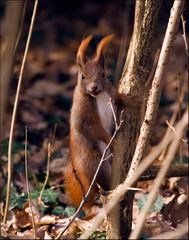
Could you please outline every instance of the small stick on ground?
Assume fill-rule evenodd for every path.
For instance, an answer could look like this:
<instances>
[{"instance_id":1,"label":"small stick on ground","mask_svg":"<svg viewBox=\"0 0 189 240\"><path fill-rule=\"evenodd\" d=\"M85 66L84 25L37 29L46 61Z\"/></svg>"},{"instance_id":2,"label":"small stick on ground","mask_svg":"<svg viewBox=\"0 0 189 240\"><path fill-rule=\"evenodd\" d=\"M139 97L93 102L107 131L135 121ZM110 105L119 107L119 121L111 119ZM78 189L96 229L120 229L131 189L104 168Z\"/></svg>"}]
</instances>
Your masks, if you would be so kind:
<instances>
[{"instance_id":1,"label":"small stick on ground","mask_svg":"<svg viewBox=\"0 0 189 240\"><path fill-rule=\"evenodd\" d=\"M49 178L50 172L50 163L51 157L53 150L55 142L55 138L57 127L57 123L55 123L54 130L52 135L51 144L50 142L48 143L47 152L47 165L46 176L43 186L41 190L40 195L38 199L38 202L41 206L42 200L42 196L44 191Z\"/></svg>"},{"instance_id":2,"label":"small stick on ground","mask_svg":"<svg viewBox=\"0 0 189 240\"><path fill-rule=\"evenodd\" d=\"M47 163L47 167L46 176L43 186L41 190L40 195L38 199L39 204L43 203L42 202L42 196L47 183L49 178L50 168L50 162L52 150L51 143L48 143L48 147L47 152L48 150Z\"/></svg>"},{"instance_id":3,"label":"small stick on ground","mask_svg":"<svg viewBox=\"0 0 189 240\"><path fill-rule=\"evenodd\" d=\"M25 169L26 181L26 185L28 196L29 207L30 209L32 222L33 232L33 236L35 240L36 238L36 232L35 221L33 212L32 207L32 203L30 195L30 192L28 178L28 169L27 165L28 167L27 156L27 141L28 143L27 136L27 125L25 128Z\"/></svg>"}]
</instances>

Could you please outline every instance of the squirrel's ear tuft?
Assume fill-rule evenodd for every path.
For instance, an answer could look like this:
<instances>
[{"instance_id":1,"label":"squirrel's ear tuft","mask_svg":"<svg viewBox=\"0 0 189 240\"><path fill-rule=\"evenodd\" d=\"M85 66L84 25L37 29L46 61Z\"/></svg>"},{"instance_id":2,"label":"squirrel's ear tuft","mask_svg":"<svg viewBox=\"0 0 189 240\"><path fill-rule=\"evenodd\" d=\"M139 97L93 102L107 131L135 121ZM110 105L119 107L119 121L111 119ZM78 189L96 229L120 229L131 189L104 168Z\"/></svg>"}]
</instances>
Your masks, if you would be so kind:
<instances>
[{"instance_id":1,"label":"squirrel's ear tuft","mask_svg":"<svg viewBox=\"0 0 189 240\"><path fill-rule=\"evenodd\" d=\"M103 38L100 42L97 47L96 54L95 58L93 59L98 62L102 60L103 58L103 51L107 44L114 38L114 34L110 34L112 35L109 35Z\"/></svg>"},{"instance_id":2,"label":"squirrel's ear tuft","mask_svg":"<svg viewBox=\"0 0 189 240\"><path fill-rule=\"evenodd\" d=\"M86 60L86 56L85 56L87 48L92 38L92 35L90 35L84 39L81 43L78 50L77 54L77 58L76 59L78 65L83 66L85 64Z\"/></svg>"}]
</instances>

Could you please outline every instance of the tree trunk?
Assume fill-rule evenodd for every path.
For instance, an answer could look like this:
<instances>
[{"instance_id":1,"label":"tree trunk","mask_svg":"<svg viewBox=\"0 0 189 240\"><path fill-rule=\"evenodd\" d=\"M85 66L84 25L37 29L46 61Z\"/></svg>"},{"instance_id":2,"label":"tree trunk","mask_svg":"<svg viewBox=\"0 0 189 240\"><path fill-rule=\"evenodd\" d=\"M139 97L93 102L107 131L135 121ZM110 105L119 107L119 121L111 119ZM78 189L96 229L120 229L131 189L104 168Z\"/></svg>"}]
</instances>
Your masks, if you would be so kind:
<instances>
[{"instance_id":1,"label":"tree trunk","mask_svg":"<svg viewBox=\"0 0 189 240\"><path fill-rule=\"evenodd\" d=\"M151 50L155 28L157 21L161 4L161 0L148 0L144 1L136 1L135 14L134 29L125 64L122 76L119 85L119 92L126 94L136 94L140 96L144 93L144 84L148 76L147 73L147 62L149 58ZM114 188L125 179L129 170L136 145L136 141L139 130L141 120L140 119L140 115L138 109L124 109L123 118L124 123L121 129L118 133L113 146L114 152L112 180L112 188ZM108 227L107 231L108 239L128 239L131 231L132 223L132 211L134 192L128 192L120 205L113 209L109 215L108 220ZM120 114L121 108L118 112L118 117Z\"/></svg>"},{"instance_id":2,"label":"tree trunk","mask_svg":"<svg viewBox=\"0 0 189 240\"><path fill-rule=\"evenodd\" d=\"M3 139L3 126L5 121L6 115L6 108L8 97L8 93L13 67L14 56L17 45L19 38L19 33L21 29L21 26L24 15L24 12L26 1L15 0L13 1L7 1L6 5L6 9L5 18L3 26L3 39L2 43L0 59L1 59L0 70L1 73L0 78L1 102L0 100L1 110L1 117L0 124L2 132L1 131L1 136Z\"/></svg>"}]
</instances>

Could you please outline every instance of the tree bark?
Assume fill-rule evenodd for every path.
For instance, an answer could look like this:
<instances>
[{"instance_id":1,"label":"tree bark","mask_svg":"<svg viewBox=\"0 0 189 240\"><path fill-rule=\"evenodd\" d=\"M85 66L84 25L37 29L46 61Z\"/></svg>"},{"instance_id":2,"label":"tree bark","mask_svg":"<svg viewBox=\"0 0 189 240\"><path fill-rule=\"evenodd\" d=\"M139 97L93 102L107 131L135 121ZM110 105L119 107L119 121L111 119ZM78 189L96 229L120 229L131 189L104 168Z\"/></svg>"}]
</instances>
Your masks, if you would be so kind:
<instances>
[{"instance_id":1,"label":"tree bark","mask_svg":"<svg viewBox=\"0 0 189 240\"><path fill-rule=\"evenodd\" d=\"M119 85L119 92L126 94L136 94L141 97L144 90L144 84L148 76L147 71L147 63L150 54L153 38L161 4L161 0L147 0L145 1L136 1L134 29L125 64L122 76ZM139 130L140 122L140 115L138 109L124 109L123 119L124 121L122 128L117 135L113 146L114 152L112 180L112 188L114 188L125 179L129 170L136 145L136 141ZM128 239L131 231L132 223L132 210L134 194L133 192L128 192L121 204L112 210L108 218L108 227L107 231L108 239ZM118 116L119 114L121 110L118 110Z\"/></svg>"},{"instance_id":2,"label":"tree bark","mask_svg":"<svg viewBox=\"0 0 189 240\"><path fill-rule=\"evenodd\" d=\"M0 78L1 99L0 104L1 114L1 122L0 120L1 131L3 131L3 125L5 120L6 112L6 108L8 96L8 92L12 73L13 68L14 56L18 41L19 37L19 33L20 31L23 18L24 17L25 1L15 0L13 1L7 1L6 6L6 10L4 23L3 28L4 31L0 59L1 59L0 70L1 73ZM3 132L1 132L1 136L3 139Z\"/></svg>"}]
</instances>

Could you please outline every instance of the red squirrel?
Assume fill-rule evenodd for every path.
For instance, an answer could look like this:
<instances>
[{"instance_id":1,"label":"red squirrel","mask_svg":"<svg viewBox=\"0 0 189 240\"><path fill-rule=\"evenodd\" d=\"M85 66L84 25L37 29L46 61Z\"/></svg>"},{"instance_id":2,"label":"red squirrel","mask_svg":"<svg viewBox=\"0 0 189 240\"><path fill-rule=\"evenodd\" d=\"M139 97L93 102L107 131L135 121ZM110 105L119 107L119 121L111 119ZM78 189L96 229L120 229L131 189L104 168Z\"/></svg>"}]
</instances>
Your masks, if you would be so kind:
<instances>
[{"instance_id":1,"label":"red squirrel","mask_svg":"<svg viewBox=\"0 0 189 240\"><path fill-rule=\"evenodd\" d=\"M136 97L126 96L118 92L106 77L105 72L103 51L105 47L112 39L114 35L109 35L101 40L97 47L95 57L89 60L85 56L87 48L93 36L89 36L82 41L77 52L78 75L78 79L73 98L73 104L71 109L70 124L70 161L65 170L64 176L65 186L65 190L70 204L76 207L79 206L85 193L86 193L90 185L102 155L104 148L110 142L113 125L113 115L109 103L110 97L114 105L121 105L129 107L136 107L138 104L138 100ZM111 171L111 163L105 160L101 167L94 186L85 205L87 209L95 204L95 197L98 191L96 183L98 183L104 190L108 190L110 181Z\"/></svg>"}]
</instances>

